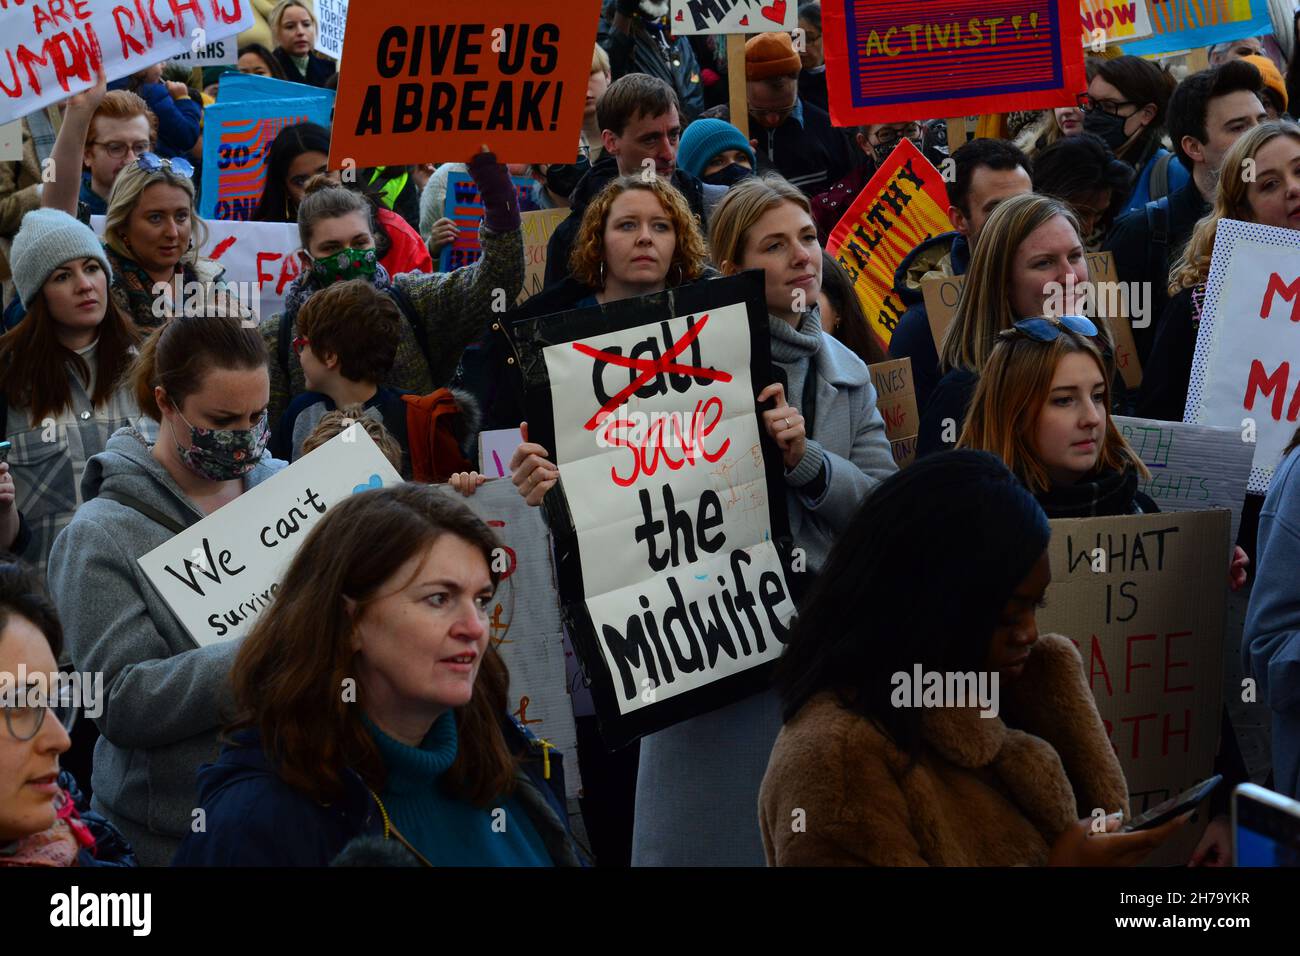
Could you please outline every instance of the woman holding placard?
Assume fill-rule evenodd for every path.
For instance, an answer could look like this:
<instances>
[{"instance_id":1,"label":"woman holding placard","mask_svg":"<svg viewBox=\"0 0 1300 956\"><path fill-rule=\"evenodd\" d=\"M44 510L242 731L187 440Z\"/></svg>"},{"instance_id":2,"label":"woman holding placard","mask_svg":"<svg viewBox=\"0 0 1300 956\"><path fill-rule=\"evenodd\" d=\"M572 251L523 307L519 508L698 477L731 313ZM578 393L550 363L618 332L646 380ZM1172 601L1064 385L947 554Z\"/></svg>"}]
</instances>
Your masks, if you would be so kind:
<instances>
[{"instance_id":1,"label":"woman holding placard","mask_svg":"<svg viewBox=\"0 0 1300 956\"><path fill-rule=\"evenodd\" d=\"M1143 417L1172 421L1183 420L1202 307L1219 219L1230 219L1287 229L1300 229L1300 126L1290 122L1263 122L1235 141L1223 160L1212 211L1199 221L1169 275L1169 301L1161 318L1144 371L1138 413Z\"/></svg>"},{"instance_id":2,"label":"woman holding placard","mask_svg":"<svg viewBox=\"0 0 1300 956\"><path fill-rule=\"evenodd\" d=\"M501 544L487 525L466 507L430 486L409 483L349 497L319 519L284 573L279 595L242 643L231 674L236 715L220 759L199 773L199 801L207 826L186 836L175 862L179 865L278 866L370 865L501 866L582 865L582 856L567 828L561 758L508 717L506 665L490 639L488 612L502 575L493 560Z\"/></svg>"},{"instance_id":3,"label":"woman holding placard","mask_svg":"<svg viewBox=\"0 0 1300 956\"><path fill-rule=\"evenodd\" d=\"M95 752L92 806L125 832L144 865L166 865L193 821L195 770L218 755L217 735L227 679L238 645L227 641L198 646L142 570L137 560L275 473L286 464L265 456L269 384L266 349L259 335L235 317L201 316L176 318L149 336L130 374L136 402L161 427L156 444L134 429L121 429L110 438L105 450L88 461L82 487L88 499L56 540L49 561L49 586L58 605L76 670L104 674L105 696L97 723L102 735Z\"/></svg>"},{"instance_id":4,"label":"woman holding placard","mask_svg":"<svg viewBox=\"0 0 1300 956\"><path fill-rule=\"evenodd\" d=\"M314 48L317 28L315 18L307 6L297 0L280 0L268 16L267 23L276 46L273 54L287 79L315 87L325 87L337 71L334 61L315 52Z\"/></svg>"}]
</instances>

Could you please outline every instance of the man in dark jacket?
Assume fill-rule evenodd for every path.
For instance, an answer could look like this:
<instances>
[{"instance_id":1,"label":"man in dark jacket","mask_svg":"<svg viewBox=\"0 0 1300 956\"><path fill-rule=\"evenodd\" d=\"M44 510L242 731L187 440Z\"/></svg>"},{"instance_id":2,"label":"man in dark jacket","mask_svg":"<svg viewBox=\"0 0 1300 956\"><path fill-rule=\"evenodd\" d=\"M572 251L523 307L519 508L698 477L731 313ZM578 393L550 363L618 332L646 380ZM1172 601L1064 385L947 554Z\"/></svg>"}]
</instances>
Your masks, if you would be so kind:
<instances>
[{"instance_id":1,"label":"man in dark jacket","mask_svg":"<svg viewBox=\"0 0 1300 956\"><path fill-rule=\"evenodd\" d=\"M889 341L890 358L910 357L918 409L924 411L929 395L940 378L938 353L921 289L921 280L965 274L980 231L998 204L1008 198L1031 192L1030 161L1009 141L994 139L975 139L952 152L955 177L946 184L950 203L948 214L954 230L926 240L901 262L895 274L894 295L906 309Z\"/></svg>"},{"instance_id":2,"label":"man in dark jacket","mask_svg":"<svg viewBox=\"0 0 1300 956\"><path fill-rule=\"evenodd\" d=\"M830 234L877 170L903 138L909 139L920 151L923 132L921 124L914 122L901 123L870 124L857 127L854 140L861 155L856 155L859 165L849 174L812 200L812 215L817 226L820 240L825 246Z\"/></svg>"},{"instance_id":3,"label":"man in dark jacket","mask_svg":"<svg viewBox=\"0 0 1300 956\"><path fill-rule=\"evenodd\" d=\"M615 81L600 98L597 105L597 119L601 127L605 154L578 182L570 197L572 213L556 228L548 244L545 283L548 287L567 276L570 251L588 204L607 183L619 175L640 175L647 161L653 162L658 177L669 181L682 193L704 230L708 211L727 192L726 187L709 185L676 167L676 153L681 130L680 113L675 91L663 80L635 72Z\"/></svg>"},{"instance_id":4,"label":"man in dark jacket","mask_svg":"<svg viewBox=\"0 0 1300 956\"><path fill-rule=\"evenodd\" d=\"M668 0L606 0L597 42L609 55L612 76L615 80L632 73L643 73L664 80L675 92L684 119L688 122L696 117L705 107L699 63L687 37L673 37L670 31Z\"/></svg>"},{"instance_id":5,"label":"man in dark jacket","mask_svg":"<svg viewBox=\"0 0 1300 956\"><path fill-rule=\"evenodd\" d=\"M1140 364L1147 365L1162 314L1169 302L1168 281L1170 268L1185 246L1197 221L1209 212L1224 157L1237 138L1267 118L1258 94L1264 82L1254 65L1234 59L1218 67L1187 76L1172 94L1168 106L1168 132L1179 160L1193 175L1183 187L1119 219L1102 247L1114 254L1119 281L1128 283L1143 282L1151 283L1148 321L1134 320L1134 339Z\"/></svg>"},{"instance_id":6,"label":"man in dark jacket","mask_svg":"<svg viewBox=\"0 0 1300 956\"><path fill-rule=\"evenodd\" d=\"M751 126L761 166L772 166L810 198L822 192L853 171L858 162L855 152L845 132L833 126L828 113L800 98L798 85L801 62L788 33L762 33L746 41L746 91Z\"/></svg>"}]
</instances>

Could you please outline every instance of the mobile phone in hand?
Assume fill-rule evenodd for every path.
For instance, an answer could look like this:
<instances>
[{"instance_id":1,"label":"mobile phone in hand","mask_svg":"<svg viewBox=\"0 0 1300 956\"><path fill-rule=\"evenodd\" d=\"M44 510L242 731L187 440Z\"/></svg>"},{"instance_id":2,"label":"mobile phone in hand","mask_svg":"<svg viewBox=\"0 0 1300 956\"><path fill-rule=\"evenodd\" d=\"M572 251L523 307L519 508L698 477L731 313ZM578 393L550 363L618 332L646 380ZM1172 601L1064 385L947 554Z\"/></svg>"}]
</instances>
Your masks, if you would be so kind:
<instances>
[{"instance_id":1,"label":"mobile phone in hand","mask_svg":"<svg viewBox=\"0 0 1300 956\"><path fill-rule=\"evenodd\" d=\"M1222 782L1222 775L1216 775L1197 784L1178 795L1159 804L1123 825L1120 832L1130 832L1154 828L1184 814L1198 805Z\"/></svg>"}]
</instances>

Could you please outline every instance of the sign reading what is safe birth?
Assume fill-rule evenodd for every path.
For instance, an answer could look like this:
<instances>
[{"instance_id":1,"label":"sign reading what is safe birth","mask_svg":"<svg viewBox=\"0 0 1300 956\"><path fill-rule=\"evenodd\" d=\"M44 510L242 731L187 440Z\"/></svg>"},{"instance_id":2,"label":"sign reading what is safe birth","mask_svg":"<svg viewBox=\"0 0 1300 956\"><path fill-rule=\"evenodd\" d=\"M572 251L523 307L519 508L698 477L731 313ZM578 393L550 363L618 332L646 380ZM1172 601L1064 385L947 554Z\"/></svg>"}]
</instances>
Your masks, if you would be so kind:
<instances>
[{"instance_id":1,"label":"sign reading what is safe birth","mask_svg":"<svg viewBox=\"0 0 1300 956\"><path fill-rule=\"evenodd\" d=\"M282 574L316 520L330 507L354 493L401 483L401 478L364 430L355 424L342 433L139 559L140 566L197 643L202 646L243 637L274 597Z\"/></svg>"},{"instance_id":2,"label":"sign reading what is safe birth","mask_svg":"<svg viewBox=\"0 0 1300 956\"><path fill-rule=\"evenodd\" d=\"M527 4L514 0L484 0L463 4L440 3L431 17L429 5L401 0L369 0L350 5L331 145L330 168L339 168L348 157L361 167L430 161L467 161L486 143L502 162L572 163L581 125L598 19L588 3Z\"/></svg>"},{"instance_id":3,"label":"sign reading what is safe birth","mask_svg":"<svg viewBox=\"0 0 1300 956\"><path fill-rule=\"evenodd\" d=\"M1078 645L1090 688L1129 785L1131 810L1135 815L1211 775L1218 747L1229 521L1227 510L1119 517L1053 520L1049 547L1052 575L1044 608L1036 613L1039 632L1064 634Z\"/></svg>"},{"instance_id":4,"label":"sign reading what is safe birth","mask_svg":"<svg viewBox=\"0 0 1300 956\"><path fill-rule=\"evenodd\" d=\"M915 120L919 117L961 116L1074 105L1076 95L1087 87L1080 36L1080 13L1077 0L826 0L822 3L830 111L836 126Z\"/></svg>"},{"instance_id":5,"label":"sign reading what is safe birth","mask_svg":"<svg viewBox=\"0 0 1300 956\"><path fill-rule=\"evenodd\" d=\"M1219 220L1193 360L1184 421L1235 428L1255 444L1248 491L1265 495L1285 448L1300 425L1300 269L1300 232L1231 220Z\"/></svg>"},{"instance_id":6,"label":"sign reading what is safe birth","mask_svg":"<svg viewBox=\"0 0 1300 956\"><path fill-rule=\"evenodd\" d=\"M562 480L544 501L561 560L560 582L574 644L590 680L602 736L612 746L734 701L764 686L768 664L780 656L794 605L778 540L788 542L788 526L775 449L760 433L755 397L771 374L761 273L751 272L638 299L515 323L529 409L530 437L553 449Z\"/></svg>"},{"instance_id":7,"label":"sign reading what is safe birth","mask_svg":"<svg viewBox=\"0 0 1300 956\"><path fill-rule=\"evenodd\" d=\"M0 4L0 111L0 124L15 119L92 87L101 66L110 82L180 55L203 51L208 44L234 35L254 25L251 0L131 0L30 0L8 0Z\"/></svg>"}]
</instances>

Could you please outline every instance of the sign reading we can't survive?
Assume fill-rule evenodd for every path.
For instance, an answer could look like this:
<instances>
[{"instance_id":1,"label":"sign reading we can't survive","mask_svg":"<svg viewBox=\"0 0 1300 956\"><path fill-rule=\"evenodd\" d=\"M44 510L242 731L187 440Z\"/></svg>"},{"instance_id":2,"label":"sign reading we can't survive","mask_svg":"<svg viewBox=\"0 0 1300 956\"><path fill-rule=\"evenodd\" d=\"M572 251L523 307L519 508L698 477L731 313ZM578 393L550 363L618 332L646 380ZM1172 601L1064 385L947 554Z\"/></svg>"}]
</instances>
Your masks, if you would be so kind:
<instances>
[{"instance_id":1,"label":"sign reading we can't survive","mask_svg":"<svg viewBox=\"0 0 1300 956\"><path fill-rule=\"evenodd\" d=\"M339 168L348 157L360 167L430 161L464 161L487 143L502 162L572 163L580 129L597 23L589 3L526 4L517 0L481 0L475 3L411 3L406 0L368 0L349 7L331 149L330 168Z\"/></svg>"},{"instance_id":2,"label":"sign reading we can't survive","mask_svg":"<svg viewBox=\"0 0 1300 956\"><path fill-rule=\"evenodd\" d=\"M800 570L791 552L779 455L760 427L755 397L772 377L762 275L751 272L648 296L516 323L513 327L527 399L530 437L552 451L562 477L543 502L557 547L561 593L571 637L592 688L601 735L613 747L747 696L766 685L768 666L780 655L795 606L786 569Z\"/></svg>"}]
</instances>

